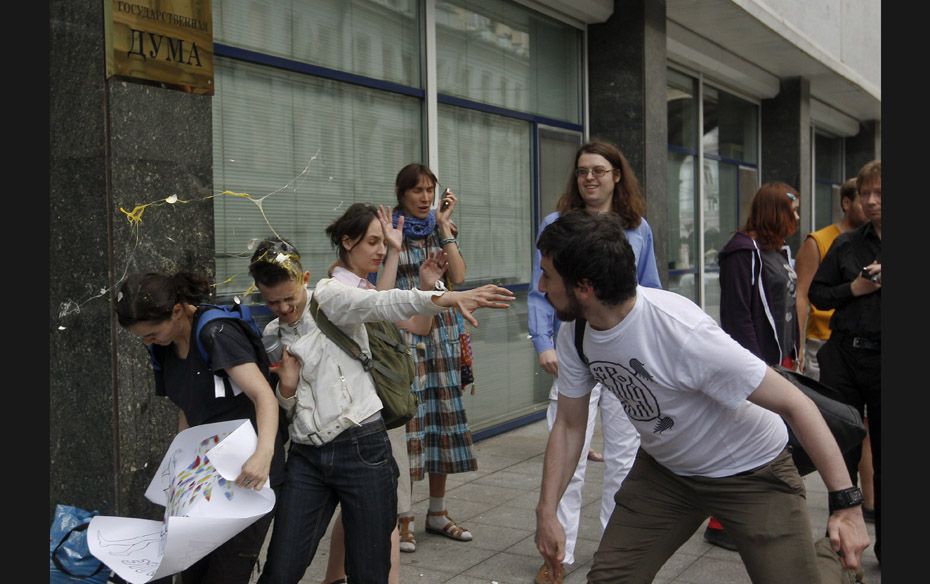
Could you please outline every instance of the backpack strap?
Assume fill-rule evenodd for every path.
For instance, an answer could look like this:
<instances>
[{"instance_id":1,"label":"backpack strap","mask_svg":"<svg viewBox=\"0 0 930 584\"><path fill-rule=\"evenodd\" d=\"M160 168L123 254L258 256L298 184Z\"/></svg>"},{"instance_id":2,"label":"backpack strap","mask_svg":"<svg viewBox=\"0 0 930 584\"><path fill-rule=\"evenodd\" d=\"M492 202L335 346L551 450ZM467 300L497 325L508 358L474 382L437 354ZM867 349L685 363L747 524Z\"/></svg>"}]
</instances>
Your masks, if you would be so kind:
<instances>
[{"instance_id":1,"label":"backpack strap","mask_svg":"<svg viewBox=\"0 0 930 584\"><path fill-rule=\"evenodd\" d=\"M164 386L164 377L162 369L162 360L157 351L161 351L163 349L157 345L151 344L145 346L150 355L150 360L153 372L155 383L156 395L166 395L166 390Z\"/></svg>"},{"instance_id":2,"label":"backpack strap","mask_svg":"<svg viewBox=\"0 0 930 584\"><path fill-rule=\"evenodd\" d=\"M370 371L374 365L370 357L363 352L361 350L357 343L336 325L332 323L321 309L315 297L311 296L310 305L310 313L319 329L332 341L343 350L356 360L360 361L365 371Z\"/></svg>"},{"instance_id":3,"label":"backpack strap","mask_svg":"<svg viewBox=\"0 0 930 584\"><path fill-rule=\"evenodd\" d=\"M252 317L250 308L246 305L241 303L237 303L231 307L206 304L199 305L204 309L198 320L195 335L195 339L198 350L205 363L212 367L209 355L203 345L201 338L201 333L205 325L214 320L221 318L234 319L240 321L258 337L262 337L262 333L257 324Z\"/></svg>"},{"instance_id":4,"label":"backpack strap","mask_svg":"<svg viewBox=\"0 0 930 584\"><path fill-rule=\"evenodd\" d=\"M212 305L200 305L200 308L206 309L201 313L196 326L195 335L195 342L199 353L203 361L212 368L210 357L202 343L201 336L202 331L205 325L210 322L219 318L229 318L234 317L228 310L223 307Z\"/></svg>"},{"instance_id":5,"label":"backpack strap","mask_svg":"<svg viewBox=\"0 0 930 584\"><path fill-rule=\"evenodd\" d=\"M586 320L578 317L575 321L575 333L574 338L576 350L580 358L584 363L585 365L589 365L588 360L583 350L583 341L586 324Z\"/></svg>"}]
</instances>

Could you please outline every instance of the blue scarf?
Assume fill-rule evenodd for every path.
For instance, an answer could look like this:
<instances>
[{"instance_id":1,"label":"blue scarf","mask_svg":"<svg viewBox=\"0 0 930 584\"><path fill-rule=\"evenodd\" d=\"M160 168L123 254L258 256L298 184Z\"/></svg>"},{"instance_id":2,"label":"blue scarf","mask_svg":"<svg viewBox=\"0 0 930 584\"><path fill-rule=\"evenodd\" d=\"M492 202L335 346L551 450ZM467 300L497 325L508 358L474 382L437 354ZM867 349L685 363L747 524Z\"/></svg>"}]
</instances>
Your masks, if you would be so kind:
<instances>
[{"instance_id":1,"label":"blue scarf","mask_svg":"<svg viewBox=\"0 0 930 584\"><path fill-rule=\"evenodd\" d=\"M416 239L421 239L425 238L433 232L436 226L436 219L435 210L430 210L427 218L421 219L410 215L404 214L404 221L403 230L405 238ZM399 210L394 210L392 216L392 221L394 228L397 225L399 216L403 213Z\"/></svg>"}]
</instances>

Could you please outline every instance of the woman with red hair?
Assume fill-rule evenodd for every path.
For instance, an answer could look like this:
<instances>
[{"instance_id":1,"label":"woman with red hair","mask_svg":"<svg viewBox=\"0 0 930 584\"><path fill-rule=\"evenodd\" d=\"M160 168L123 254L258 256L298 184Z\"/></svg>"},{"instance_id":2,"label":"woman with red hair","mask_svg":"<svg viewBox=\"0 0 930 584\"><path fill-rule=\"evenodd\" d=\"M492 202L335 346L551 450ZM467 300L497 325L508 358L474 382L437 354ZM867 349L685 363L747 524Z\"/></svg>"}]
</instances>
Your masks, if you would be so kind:
<instances>
[{"instance_id":1,"label":"woman with red hair","mask_svg":"<svg viewBox=\"0 0 930 584\"><path fill-rule=\"evenodd\" d=\"M719 254L721 296L720 309L721 327L745 348L770 365L783 364L793 367L800 337L795 304L796 276L788 256L784 250L785 239L797 231L799 219L797 212L799 202L797 190L784 182L765 183L754 195L746 225L732 237Z\"/></svg>"},{"instance_id":2,"label":"woman with red hair","mask_svg":"<svg viewBox=\"0 0 930 584\"><path fill-rule=\"evenodd\" d=\"M718 255L719 279L721 288L720 309L721 328L740 344L769 365L784 365L795 370L800 338L796 306L796 274L784 248L786 239L797 231L799 220L798 212L799 198L797 190L783 182L764 183L753 197L748 218L744 227L735 233ZM734 551L736 547L726 535L720 522L712 516L704 535L705 541Z\"/></svg>"}]
</instances>

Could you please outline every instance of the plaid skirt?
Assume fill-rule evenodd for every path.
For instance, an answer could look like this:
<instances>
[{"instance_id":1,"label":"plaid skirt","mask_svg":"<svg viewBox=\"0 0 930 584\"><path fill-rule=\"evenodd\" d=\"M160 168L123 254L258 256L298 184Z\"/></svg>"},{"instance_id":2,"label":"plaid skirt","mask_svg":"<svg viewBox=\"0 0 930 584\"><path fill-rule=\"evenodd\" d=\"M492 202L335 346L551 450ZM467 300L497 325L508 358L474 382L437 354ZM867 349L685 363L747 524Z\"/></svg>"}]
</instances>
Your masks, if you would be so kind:
<instances>
[{"instance_id":1,"label":"plaid skirt","mask_svg":"<svg viewBox=\"0 0 930 584\"><path fill-rule=\"evenodd\" d=\"M409 421L406 427L411 480L423 480L425 473L450 474L477 470L477 462L472 451L472 439L463 405L460 374L461 362L458 316L450 308L436 316L433 329L429 336L419 336L404 332L411 344L416 374L412 388L419 401L417 415Z\"/></svg>"}]
</instances>

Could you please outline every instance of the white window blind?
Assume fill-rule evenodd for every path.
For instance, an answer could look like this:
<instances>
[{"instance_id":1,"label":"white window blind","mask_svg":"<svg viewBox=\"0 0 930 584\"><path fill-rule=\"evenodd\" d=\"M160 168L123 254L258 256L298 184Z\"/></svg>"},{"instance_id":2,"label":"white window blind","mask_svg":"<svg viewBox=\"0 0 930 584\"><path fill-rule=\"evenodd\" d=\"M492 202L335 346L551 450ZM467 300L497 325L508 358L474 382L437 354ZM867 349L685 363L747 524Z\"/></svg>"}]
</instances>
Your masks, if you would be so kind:
<instances>
[{"instance_id":1,"label":"white window blind","mask_svg":"<svg viewBox=\"0 0 930 584\"><path fill-rule=\"evenodd\" d=\"M576 123L581 121L581 31L514 3L501 0L458 0L437 2L436 18L437 74L438 91L488 104Z\"/></svg>"},{"instance_id":2,"label":"white window blind","mask_svg":"<svg viewBox=\"0 0 930 584\"><path fill-rule=\"evenodd\" d=\"M222 58L216 61L214 111L214 190L249 193L255 199L285 188L264 200L263 206L270 228L256 205L240 197L218 196L215 200L216 277L220 293L239 293L252 284L246 269L254 242L273 235L273 230L296 245L313 282L322 277L335 256L323 229L353 202L394 205L393 182L398 168L421 157L421 105L417 99Z\"/></svg>"},{"instance_id":3,"label":"white window blind","mask_svg":"<svg viewBox=\"0 0 930 584\"><path fill-rule=\"evenodd\" d=\"M217 42L347 72L415 87L420 87L419 53L420 49L419 2L415 0L218 0L214 6L214 29Z\"/></svg>"},{"instance_id":4,"label":"white window blind","mask_svg":"<svg viewBox=\"0 0 930 584\"><path fill-rule=\"evenodd\" d=\"M460 199L453 218L459 228L459 241L468 267L466 277L469 282L529 283L531 270L532 228L530 123L456 107L441 105L439 109L439 143L440 164L438 177L443 186L450 186Z\"/></svg>"}]
</instances>

